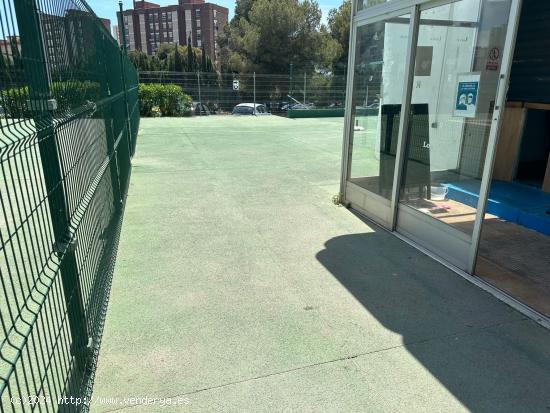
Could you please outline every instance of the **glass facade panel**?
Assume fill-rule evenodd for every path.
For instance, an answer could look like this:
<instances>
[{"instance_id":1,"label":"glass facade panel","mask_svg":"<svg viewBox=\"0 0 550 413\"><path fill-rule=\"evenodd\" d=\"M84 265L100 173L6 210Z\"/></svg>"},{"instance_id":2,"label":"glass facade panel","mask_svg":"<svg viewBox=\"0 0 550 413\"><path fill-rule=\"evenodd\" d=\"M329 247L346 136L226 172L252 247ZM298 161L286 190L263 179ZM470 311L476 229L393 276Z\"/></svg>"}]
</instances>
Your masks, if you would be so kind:
<instances>
[{"instance_id":1,"label":"glass facade panel","mask_svg":"<svg viewBox=\"0 0 550 413\"><path fill-rule=\"evenodd\" d=\"M403 170L403 179L400 195L401 202L425 214L448 224L469 235L473 232L483 169L492 120L501 61L511 1L462 0L453 3L429 9L421 12L412 96ZM407 52L404 47L401 51L393 50L403 59Z\"/></svg>"},{"instance_id":2,"label":"glass facade panel","mask_svg":"<svg viewBox=\"0 0 550 413\"><path fill-rule=\"evenodd\" d=\"M357 0L357 10L361 10L376 5L390 1L394 1L392 0Z\"/></svg>"},{"instance_id":3,"label":"glass facade panel","mask_svg":"<svg viewBox=\"0 0 550 413\"><path fill-rule=\"evenodd\" d=\"M405 58L400 53L406 53L410 22L409 16L403 16L360 27L357 32L356 52L354 73L353 108L352 118L354 127L353 133L350 181L387 199L391 199L393 182L403 87L405 76Z\"/></svg>"}]
</instances>

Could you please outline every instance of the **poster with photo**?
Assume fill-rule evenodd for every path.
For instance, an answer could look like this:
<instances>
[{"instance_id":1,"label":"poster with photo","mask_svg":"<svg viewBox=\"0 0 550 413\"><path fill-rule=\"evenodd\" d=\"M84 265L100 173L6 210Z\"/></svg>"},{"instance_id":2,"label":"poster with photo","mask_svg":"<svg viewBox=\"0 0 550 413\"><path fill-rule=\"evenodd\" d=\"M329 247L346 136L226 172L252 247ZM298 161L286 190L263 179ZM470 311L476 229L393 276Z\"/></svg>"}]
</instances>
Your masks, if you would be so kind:
<instances>
[{"instance_id":1,"label":"poster with photo","mask_svg":"<svg viewBox=\"0 0 550 413\"><path fill-rule=\"evenodd\" d=\"M478 98L480 77L480 73L470 73L466 74L458 74L457 87L455 101L454 116L466 118L472 118L476 117Z\"/></svg>"}]
</instances>

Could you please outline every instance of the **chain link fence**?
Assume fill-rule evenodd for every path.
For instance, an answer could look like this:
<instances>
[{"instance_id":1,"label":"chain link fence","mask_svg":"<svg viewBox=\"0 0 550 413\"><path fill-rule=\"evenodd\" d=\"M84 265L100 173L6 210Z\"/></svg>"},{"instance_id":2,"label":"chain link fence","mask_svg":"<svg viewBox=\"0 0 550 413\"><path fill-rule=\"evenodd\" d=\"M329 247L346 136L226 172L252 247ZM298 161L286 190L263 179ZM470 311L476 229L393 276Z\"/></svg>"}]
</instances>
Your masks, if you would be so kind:
<instances>
[{"instance_id":1,"label":"chain link fence","mask_svg":"<svg viewBox=\"0 0 550 413\"><path fill-rule=\"evenodd\" d=\"M130 160L134 152L139 124L138 77L132 64L86 3L80 0L0 0L0 380L0 412L68 412L88 410L84 403L91 391L118 242L120 228L130 175Z\"/></svg>"},{"instance_id":2,"label":"chain link fence","mask_svg":"<svg viewBox=\"0 0 550 413\"><path fill-rule=\"evenodd\" d=\"M265 105L268 112L285 116L289 108L301 109L324 108L339 108L343 110L345 99L346 77L317 73L311 74L295 72L291 75L267 74L226 74L195 72L139 72L140 83L177 84L193 99L196 114L229 114L238 103L253 103ZM196 110L202 106L204 110Z\"/></svg>"}]
</instances>

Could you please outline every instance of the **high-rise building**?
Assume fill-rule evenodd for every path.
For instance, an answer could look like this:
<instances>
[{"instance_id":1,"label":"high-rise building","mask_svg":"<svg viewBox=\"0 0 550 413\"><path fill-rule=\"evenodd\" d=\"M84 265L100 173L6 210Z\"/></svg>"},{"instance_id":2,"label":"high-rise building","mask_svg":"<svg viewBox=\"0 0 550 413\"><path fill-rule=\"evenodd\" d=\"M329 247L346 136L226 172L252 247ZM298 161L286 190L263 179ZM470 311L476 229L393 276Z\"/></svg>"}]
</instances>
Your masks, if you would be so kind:
<instances>
[{"instance_id":1,"label":"high-rise building","mask_svg":"<svg viewBox=\"0 0 550 413\"><path fill-rule=\"evenodd\" d=\"M94 60L93 48L88 47L94 44L94 28L97 23L94 15L88 11L72 9L67 9L64 14L57 14L39 13L46 55L50 69L61 69L76 62L84 62ZM109 19L99 18L106 30L111 34L111 25Z\"/></svg>"},{"instance_id":2,"label":"high-rise building","mask_svg":"<svg viewBox=\"0 0 550 413\"><path fill-rule=\"evenodd\" d=\"M117 25L113 25L111 29L111 33L112 35L117 41L120 45L120 39L119 26Z\"/></svg>"},{"instance_id":3,"label":"high-rise building","mask_svg":"<svg viewBox=\"0 0 550 413\"><path fill-rule=\"evenodd\" d=\"M99 17L100 20L103 25L110 34L111 32L111 23L110 19L103 18Z\"/></svg>"},{"instance_id":4,"label":"high-rise building","mask_svg":"<svg viewBox=\"0 0 550 413\"><path fill-rule=\"evenodd\" d=\"M180 0L178 5L163 6L145 1L134 1L134 8L122 12L128 50L139 50L153 56L161 44L166 43L186 45L190 41L192 46L204 49L214 63L219 62L219 49L217 41L217 37L227 23L229 10L224 7L211 3L207 3L203 0ZM118 18L120 23L120 12Z\"/></svg>"},{"instance_id":5,"label":"high-rise building","mask_svg":"<svg viewBox=\"0 0 550 413\"><path fill-rule=\"evenodd\" d=\"M3 64L9 64L14 62L14 55L21 55L21 44L19 36L7 36L6 39L0 39L0 53L3 60Z\"/></svg>"}]
</instances>

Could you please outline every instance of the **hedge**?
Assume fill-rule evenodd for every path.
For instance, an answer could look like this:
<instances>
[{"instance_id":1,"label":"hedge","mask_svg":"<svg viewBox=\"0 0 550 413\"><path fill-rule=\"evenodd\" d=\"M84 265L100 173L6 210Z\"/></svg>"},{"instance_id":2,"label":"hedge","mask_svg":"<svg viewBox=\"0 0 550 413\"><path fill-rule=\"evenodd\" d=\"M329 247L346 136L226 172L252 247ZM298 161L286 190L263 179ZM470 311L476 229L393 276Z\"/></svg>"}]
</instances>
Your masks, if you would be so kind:
<instances>
[{"instance_id":1,"label":"hedge","mask_svg":"<svg viewBox=\"0 0 550 413\"><path fill-rule=\"evenodd\" d=\"M146 84L140 83L139 88L140 112L141 116L147 117L156 116L190 116L192 112L192 99L189 95L185 94L180 86L173 84Z\"/></svg>"},{"instance_id":2,"label":"hedge","mask_svg":"<svg viewBox=\"0 0 550 413\"><path fill-rule=\"evenodd\" d=\"M62 112L77 108L84 105L88 101L97 101L100 96L100 86L98 82L84 81L60 81L52 83L50 89L53 96L57 101L58 111ZM29 118L33 116L29 107L29 90L27 86L12 88L4 90L0 90L0 105L3 109L4 115L11 118Z\"/></svg>"},{"instance_id":3,"label":"hedge","mask_svg":"<svg viewBox=\"0 0 550 413\"><path fill-rule=\"evenodd\" d=\"M192 99L189 95L185 94L180 86L173 84L139 84L140 114L145 117L158 115L163 116L190 116L192 112ZM58 112L64 112L72 110L84 105L88 101L94 102L99 100L101 96L99 83L88 81L66 81L64 82L53 82L50 87L53 97L57 100ZM32 114L29 105L29 90L27 86L0 90L0 105L3 110L3 115L9 118L31 118Z\"/></svg>"}]
</instances>

